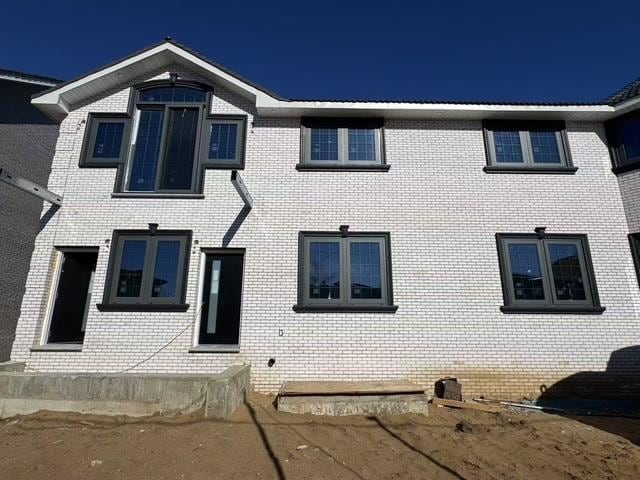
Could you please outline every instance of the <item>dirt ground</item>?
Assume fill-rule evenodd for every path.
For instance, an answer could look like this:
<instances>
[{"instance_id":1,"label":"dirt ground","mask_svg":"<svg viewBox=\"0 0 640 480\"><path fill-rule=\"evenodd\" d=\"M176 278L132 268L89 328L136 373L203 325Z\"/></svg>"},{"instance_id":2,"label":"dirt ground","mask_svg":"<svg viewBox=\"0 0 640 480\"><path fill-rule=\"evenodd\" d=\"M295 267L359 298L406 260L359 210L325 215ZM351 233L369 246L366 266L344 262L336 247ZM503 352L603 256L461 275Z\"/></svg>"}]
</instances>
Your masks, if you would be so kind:
<instances>
[{"instance_id":1,"label":"dirt ground","mask_svg":"<svg viewBox=\"0 0 640 480\"><path fill-rule=\"evenodd\" d=\"M144 419L118 418L44 412L0 422L0 478L9 479L258 479L541 479L640 479L640 419L579 417L574 419L541 413L507 411L497 414L432 407L429 416L407 415L388 417L316 417L277 413L272 406L273 397L253 395L249 403L236 412L229 422L216 422L187 417L168 419L159 417ZM456 432L456 424L462 420L470 421L472 432Z\"/></svg>"}]
</instances>

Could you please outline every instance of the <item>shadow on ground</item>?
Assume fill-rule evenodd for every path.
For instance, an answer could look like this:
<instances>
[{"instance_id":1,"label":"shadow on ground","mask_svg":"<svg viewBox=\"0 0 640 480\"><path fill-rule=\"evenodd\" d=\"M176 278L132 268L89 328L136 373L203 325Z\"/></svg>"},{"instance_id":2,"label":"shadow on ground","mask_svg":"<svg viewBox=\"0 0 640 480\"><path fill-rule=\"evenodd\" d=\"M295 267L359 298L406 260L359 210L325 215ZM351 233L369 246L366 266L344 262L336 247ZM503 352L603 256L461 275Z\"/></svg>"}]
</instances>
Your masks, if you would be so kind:
<instances>
[{"instance_id":1,"label":"shadow on ground","mask_svg":"<svg viewBox=\"0 0 640 480\"><path fill-rule=\"evenodd\" d=\"M605 371L601 372L586 371L577 373L561 380L550 386L542 386L540 395L535 404L546 408L549 413L555 413L594 427L623 437L640 446L640 346L632 346L614 351L611 355Z\"/></svg>"}]
</instances>

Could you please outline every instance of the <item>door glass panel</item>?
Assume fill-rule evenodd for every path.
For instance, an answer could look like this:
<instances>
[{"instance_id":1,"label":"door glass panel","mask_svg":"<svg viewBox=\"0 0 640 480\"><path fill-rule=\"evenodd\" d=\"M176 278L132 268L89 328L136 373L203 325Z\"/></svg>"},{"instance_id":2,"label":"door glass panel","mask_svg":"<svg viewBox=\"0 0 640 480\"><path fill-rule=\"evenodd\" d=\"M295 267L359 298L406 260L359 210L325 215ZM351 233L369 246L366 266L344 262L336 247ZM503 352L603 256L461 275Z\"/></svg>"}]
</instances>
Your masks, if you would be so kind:
<instances>
[{"instance_id":1,"label":"door glass panel","mask_svg":"<svg viewBox=\"0 0 640 480\"><path fill-rule=\"evenodd\" d=\"M338 161L338 128L311 128L311 161Z\"/></svg>"},{"instance_id":2,"label":"door glass panel","mask_svg":"<svg viewBox=\"0 0 640 480\"><path fill-rule=\"evenodd\" d=\"M178 264L180 256L181 241L168 241L160 240L157 245L154 274L152 296L155 297L175 297L176 295Z\"/></svg>"},{"instance_id":3,"label":"door glass panel","mask_svg":"<svg viewBox=\"0 0 640 480\"><path fill-rule=\"evenodd\" d=\"M518 131L493 131L493 136L497 163L524 163L520 135Z\"/></svg>"},{"instance_id":4,"label":"door glass panel","mask_svg":"<svg viewBox=\"0 0 640 480\"><path fill-rule=\"evenodd\" d=\"M195 155L199 110L192 108L183 108L175 109L171 108L169 114L163 173L161 189L178 190L190 190L192 186L193 168Z\"/></svg>"},{"instance_id":5,"label":"door glass panel","mask_svg":"<svg viewBox=\"0 0 640 480\"><path fill-rule=\"evenodd\" d=\"M350 244L351 298L358 299L382 299L381 276L380 253L380 245L376 242L353 242Z\"/></svg>"},{"instance_id":6,"label":"door glass panel","mask_svg":"<svg viewBox=\"0 0 640 480\"><path fill-rule=\"evenodd\" d=\"M122 258L119 273L116 296L119 297L139 297L141 288L143 271L147 244L147 240L125 240L123 243Z\"/></svg>"},{"instance_id":7,"label":"door glass panel","mask_svg":"<svg viewBox=\"0 0 640 480\"><path fill-rule=\"evenodd\" d=\"M311 241L310 246L309 294L310 299L340 299L340 246L338 242L323 242Z\"/></svg>"},{"instance_id":8,"label":"door glass panel","mask_svg":"<svg viewBox=\"0 0 640 480\"><path fill-rule=\"evenodd\" d=\"M237 345L239 341L239 335L242 297L243 254L216 255L212 254L206 256L204 282L202 296L203 300L199 340L199 344L226 344Z\"/></svg>"},{"instance_id":9,"label":"door glass panel","mask_svg":"<svg viewBox=\"0 0 640 480\"><path fill-rule=\"evenodd\" d=\"M163 110L141 110L133 162L130 175L129 186L129 191L153 191L155 188L156 177L160 151L164 114Z\"/></svg>"},{"instance_id":10,"label":"door glass panel","mask_svg":"<svg viewBox=\"0 0 640 480\"><path fill-rule=\"evenodd\" d=\"M557 139L557 135L555 131L531 131L530 134L531 145L534 163L553 164L558 164L562 162Z\"/></svg>"},{"instance_id":11,"label":"door glass panel","mask_svg":"<svg viewBox=\"0 0 640 480\"><path fill-rule=\"evenodd\" d=\"M533 243L532 244L510 243L508 247L511 270L511 278L514 295L516 300L544 300L545 296L542 277L542 271L537 244Z\"/></svg>"},{"instance_id":12,"label":"door glass panel","mask_svg":"<svg viewBox=\"0 0 640 480\"><path fill-rule=\"evenodd\" d=\"M557 299L561 301L582 301L586 300L586 294L582 271L580 263L578 246L575 244L567 244L551 243L548 246L555 292Z\"/></svg>"},{"instance_id":13,"label":"door glass panel","mask_svg":"<svg viewBox=\"0 0 640 480\"><path fill-rule=\"evenodd\" d=\"M91 301L91 293L93 276L95 271L98 252L63 252L64 255L58 281L55 301L51 317L47 341L49 343L83 343L86 318Z\"/></svg>"}]
</instances>

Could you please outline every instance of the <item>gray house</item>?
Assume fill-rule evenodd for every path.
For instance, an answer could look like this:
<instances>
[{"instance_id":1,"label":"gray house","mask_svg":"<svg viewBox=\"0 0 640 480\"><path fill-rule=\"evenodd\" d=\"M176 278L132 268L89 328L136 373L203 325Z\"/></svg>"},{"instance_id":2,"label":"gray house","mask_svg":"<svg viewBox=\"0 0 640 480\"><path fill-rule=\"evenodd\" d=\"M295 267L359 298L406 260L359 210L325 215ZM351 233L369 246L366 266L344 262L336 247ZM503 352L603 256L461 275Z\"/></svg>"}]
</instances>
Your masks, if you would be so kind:
<instances>
[{"instance_id":1,"label":"gray house","mask_svg":"<svg viewBox=\"0 0 640 480\"><path fill-rule=\"evenodd\" d=\"M47 184L58 132L58 123L30 104L32 95L62 82L56 79L0 69L0 169L43 185ZM35 238L40 228L39 221L42 208L42 200L0 182L0 243L3 253L0 257L0 361L8 360L15 333Z\"/></svg>"}]
</instances>

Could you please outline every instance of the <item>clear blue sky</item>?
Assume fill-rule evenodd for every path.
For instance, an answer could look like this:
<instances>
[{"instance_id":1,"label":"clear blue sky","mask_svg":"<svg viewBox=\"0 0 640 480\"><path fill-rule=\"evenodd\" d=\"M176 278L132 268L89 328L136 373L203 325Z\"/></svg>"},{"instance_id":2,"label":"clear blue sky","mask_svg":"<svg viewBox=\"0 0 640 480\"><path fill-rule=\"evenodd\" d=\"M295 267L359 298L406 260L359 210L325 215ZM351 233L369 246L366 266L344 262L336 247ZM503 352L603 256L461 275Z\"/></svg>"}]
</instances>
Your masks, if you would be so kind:
<instances>
[{"instance_id":1,"label":"clear blue sky","mask_svg":"<svg viewBox=\"0 0 640 480\"><path fill-rule=\"evenodd\" d=\"M352 0L290 1L178 1L96 0L53 2L7 0L2 4L0 67L69 79L159 41L167 35L288 98L347 98L374 99L576 101L599 100L640 75L640 1L549 0L471 1L390 1L384 2Z\"/></svg>"}]
</instances>

